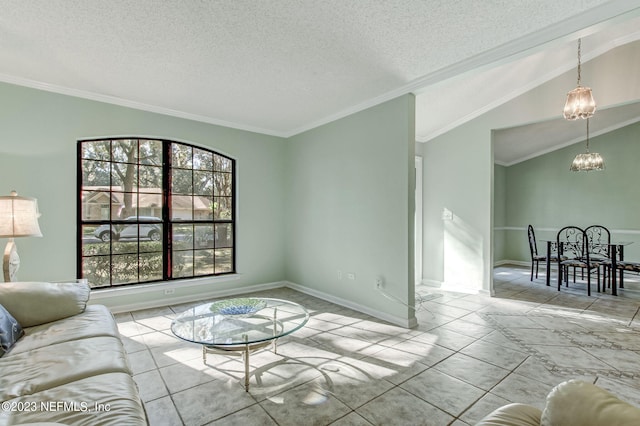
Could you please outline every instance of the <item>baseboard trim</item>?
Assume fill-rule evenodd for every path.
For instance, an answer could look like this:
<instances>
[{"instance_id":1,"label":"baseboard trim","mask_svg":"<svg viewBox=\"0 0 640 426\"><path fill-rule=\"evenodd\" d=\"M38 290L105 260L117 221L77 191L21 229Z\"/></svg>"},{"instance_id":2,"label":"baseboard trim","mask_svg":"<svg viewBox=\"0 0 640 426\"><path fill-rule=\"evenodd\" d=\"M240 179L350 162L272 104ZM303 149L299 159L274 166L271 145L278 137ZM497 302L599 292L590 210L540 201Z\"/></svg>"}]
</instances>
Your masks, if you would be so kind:
<instances>
[{"instance_id":1,"label":"baseboard trim","mask_svg":"<svg viewBox=\"0 0 640 426\"><path fill-rule=\"evenodd\" d=\"M313 296L332 303L358 311L374 317L405 328L415 328L418 324L416 317L406 319L374 310L369 307L317 290L291 282L286 281L286 286L297 291Z\"/></svg>"},{"instance_id":2,"label":"baseboard trim","mask_svg":"<svg viewBox=\"0 0 640 426\"><path fill-rule=\"evenodd\" d=\"M92 293L88 304L101 304L107 306L113 314L175 305L213 298L226 297L286 287L321 299L342 306L352 309L405 328L415 328L418 324L417 319L414 317L406 319L374 310L366 306L288 281L277 281L238 288L210 290L200 293L174 297L169 297L147 301L127 304L118 304L110 303L123 294Z\"/></svg>"},{"instance_id":3,"label":"baseboard trim","mask_svg":"<svg viewBox=\"0 0 640 426\"><path fill-rule=\"evenodd\" d=\"M528 261L505 260L500 260L502 261L494 262L494 267L509 265L514 266L520 266L530 268L532 262ZM546 267L546 262L540 262L539 269L544 270ZM555 262L551 262L551 269L554 270L558 268Z\"/></svg>"},{"instance_id":4,"label":"baseboard trim","mask_svg":"<svg viewBox=\"0 0 640 426\"><path fill-rule=\"evenodd\" d=\"M207 291L200 293L174 297L169 297L147 301L128 304L110 304L110 298L112 301L115 297L104 294L96 297L95 292L91 294L88 304L101 304L106 306L114 313L119 313L175 305L213 298L225 297L285 287L286 283L281 280L276 282L266 283L238 288Z\"/></svg>"}]
</instances>

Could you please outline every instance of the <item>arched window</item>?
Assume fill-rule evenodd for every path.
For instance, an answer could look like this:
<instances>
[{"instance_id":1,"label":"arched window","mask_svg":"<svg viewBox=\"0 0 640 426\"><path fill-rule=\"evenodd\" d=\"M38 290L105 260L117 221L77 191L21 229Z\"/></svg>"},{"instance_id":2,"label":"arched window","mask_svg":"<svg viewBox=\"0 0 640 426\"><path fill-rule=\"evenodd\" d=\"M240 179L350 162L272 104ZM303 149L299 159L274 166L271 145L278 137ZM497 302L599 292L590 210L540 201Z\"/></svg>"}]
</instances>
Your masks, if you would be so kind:
<instances>
[{"instance_id":1,"label":"arched window","mask_svg":"<svg viewBox=\"0 0 640 426\"><path fill-rule=\"evenodd\" d=\"M235 160L207 149L173 141L135 138L115 138L78 141L78 277L87 279L93 288L235 273Z\"/></svg>"}]
</instances>

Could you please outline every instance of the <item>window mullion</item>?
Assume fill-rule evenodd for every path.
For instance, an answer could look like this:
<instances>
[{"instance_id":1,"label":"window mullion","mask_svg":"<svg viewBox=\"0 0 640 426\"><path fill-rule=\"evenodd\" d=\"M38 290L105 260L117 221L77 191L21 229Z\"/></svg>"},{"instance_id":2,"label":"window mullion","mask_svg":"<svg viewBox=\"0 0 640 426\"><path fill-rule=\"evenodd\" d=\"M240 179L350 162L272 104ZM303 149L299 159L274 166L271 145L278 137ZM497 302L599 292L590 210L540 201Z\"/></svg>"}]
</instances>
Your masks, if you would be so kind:
<instances>
[{"instance_id":1,"label":"window mullion","mask_svg":"<svg viewBox=\"0 0 640 426\"><path fill-rule=\"evenodd\" d=\"M171 174L172 170L171 165L171 153L172 145L170 141L163 141L162 170L162 220L164 229L163 238L163 279L168 281L172 276L172 234L173 232L171 224Z\"/></svg>"}]
</instances>

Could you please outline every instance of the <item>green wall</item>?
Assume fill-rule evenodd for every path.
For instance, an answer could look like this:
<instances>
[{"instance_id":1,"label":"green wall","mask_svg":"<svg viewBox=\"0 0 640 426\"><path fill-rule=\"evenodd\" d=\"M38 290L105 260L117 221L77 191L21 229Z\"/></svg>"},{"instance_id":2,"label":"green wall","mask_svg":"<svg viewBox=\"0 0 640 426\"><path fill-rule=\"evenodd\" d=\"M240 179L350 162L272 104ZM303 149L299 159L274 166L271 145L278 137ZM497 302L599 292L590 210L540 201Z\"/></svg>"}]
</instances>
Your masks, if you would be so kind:
<instances>
[{"instance_id":1,"label":"green wall","mask_svg":"<svg viewBox=\"0 0 640 426\"><path fill-rule=\"evenodd\" d=\"M339 299L344 304L354 304L397 323L415 324L414 313L400 303L392 302L375 289L375 277L383 276L385 291L408 304L413 304L413 231L415 139L414 109L415 101L413 95L406 95L293 137L288 142L287 156L289 165L286 194L287 241L286 262L287 277L291 282ZM355 279L349 280L347 274L355 274Z\"/></svg>"},{"instance_id":2,"label":"green wall","mask_svg":"<svg viewBox=\"0 0 640 426\"><path fill-rule=\"evenodd\" d=\"M402 303L413 304L413 274L414 96L407 95L293 137L288 140L49 92L0 83L0 181L5 187L0 193L7 194L14 188L22 195L37 198L42 215L39 221L44 237L17 239L22 262L18 277L22 281L59 281L76 279L76 143L78 139L119 136L155 137L182 141L216 150L237 160L237 275L184 281L178 283L173 295L164 295L163 284L94 291L92 298L117 310L176 303L290 282L301 289L406 326L415 325L414 313ZM375 278L383 277L385 291L403 302L391 302L375 289ZM338 280L337 270L343 271L342 279Z\"/></svg>"},{"instance_id":3,"label":"green wall","mask_svg":"<svg viewBox=\"0 0 640 426\"><path fill-rule=\"evenodd\" d=\"M507 225L506 181L507 171L506 167L495 164L494 167L494 223L494 234L493 238L494 250L494 261L498 261L505 259L507 231L505 228Z\"/></svg>"},{"instance_id":4,"label":"green wall","mask_svg":"<svg viewBox=\"0 0 640 426\"><path fill-rule=\"evenodd\" d=\"M237 248L237 267L239 274L232 279L204 279L186 283L177 290L173 298L179 298L213 290L236 289L244 286L284 280L284 250L285 242L284 221L285 143L283 139L78 98L0 83L0 177L3 187L0 193L8 195L13 188L23 195L37 198L41 214L40 225L44 236L40 238L21 238L16 240L22 261L18 276L19 280L51 280L56 281L74 279L76 271L76 144L77 139L111 136L148 136L178 140L213 149L237 159ZM160 289L143 293L127 294L113 300L114 304L131 305L156 299L170 301Z\"/></svg>"},{"instance_id":5,"label":"green wall","mask_svg":"<svg viewBox=\"0 0 640 426\"><path fill-rule=\"evenodd\" d=\"M605 225L612 233L612 240L635 242L624 249L627 259L640 260L640 190L638 186L640 179L640 169L636 163L640 155L640 144L638 138L640 131L640 123L636 123L590 139L590 150L601 154L605 161L605 170L593 172L570 172L569 167L575 155L585 151L585 143L581 142L506 168L506 227L515 229L507 230L506 247L501 259L519 261L529 261L530 257L526 237L526 226L530 223L535 226L537 239L555 238L555 233L565 225L574 225L585 227L594 224ZM544 245L539 242L538 251L544 250Z\"/></svg>"}]
</instances>

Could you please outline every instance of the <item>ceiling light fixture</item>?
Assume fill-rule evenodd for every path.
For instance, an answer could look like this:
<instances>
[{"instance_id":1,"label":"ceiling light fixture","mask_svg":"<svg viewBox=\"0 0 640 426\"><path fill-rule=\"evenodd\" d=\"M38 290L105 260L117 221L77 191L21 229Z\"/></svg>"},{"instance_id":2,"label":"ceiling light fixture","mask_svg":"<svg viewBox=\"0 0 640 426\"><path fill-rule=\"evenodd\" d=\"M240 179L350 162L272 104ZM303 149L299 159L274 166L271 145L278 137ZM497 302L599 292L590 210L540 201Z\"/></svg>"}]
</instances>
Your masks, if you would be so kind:
<instances>
[{"instance_id":1,"label":"ceiling light fixture","mask_svg":"<svg viewBox=\"0 0 640 426\"><path fill-rule=\"evenodd\" d=\"M587 128L586 149L586 153L582 154L578 154L573 161L570 168L571 171L579 171L604 170L604 161L599 153L589 153L589 119L587 119Z\"/></svg>"},{"instance_id":2,"label":"ceiling light fixture","mask_svg":"<svg viewBox=\"0 0 640 426\"><path fill-rule=\"evenodd\" d=\"M594 115L596 108L595 101L593 97L591 88L581 86L581 39L578 39L578 55L577 78L577 87L571 91L568 92L563 114L565 119L570 120L575 120L579 118L587 119Z\"/></svg>"}]
</instances>

